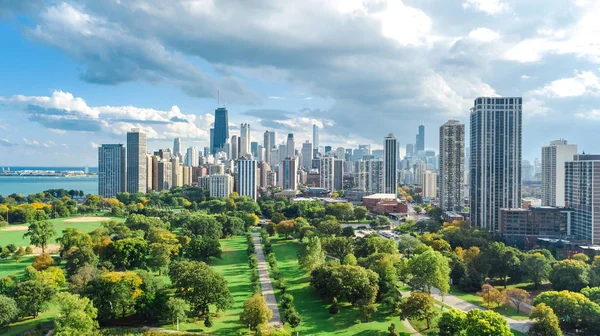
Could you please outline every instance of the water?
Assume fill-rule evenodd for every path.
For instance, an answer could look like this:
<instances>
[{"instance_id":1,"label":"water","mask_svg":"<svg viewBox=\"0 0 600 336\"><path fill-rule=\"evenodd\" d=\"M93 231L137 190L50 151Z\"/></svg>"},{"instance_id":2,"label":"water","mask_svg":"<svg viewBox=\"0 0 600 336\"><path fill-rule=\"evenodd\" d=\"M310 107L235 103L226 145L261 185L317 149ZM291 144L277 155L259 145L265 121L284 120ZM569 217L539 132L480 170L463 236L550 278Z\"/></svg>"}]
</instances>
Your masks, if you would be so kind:
<instances>
[{"instance_id":1,"label":"water","mask_svg":"<svg viewBox=\"0 0 600 336\"><path fill-rule=\"evenodd\" d=\"M98 194L98 180L97 176L72 176L64 177L42 176L0 176L0 195L6 196L14 193L27 195L44 191L50 189L83 190L85 194ZM11 171L24 170L42 170L65 171L83 171L85 167L9 167ZM97 167L90 167L89 172L97 172ZM3 168L9 168L0 166L0 170Z\"/></svg>"}]
</instances>

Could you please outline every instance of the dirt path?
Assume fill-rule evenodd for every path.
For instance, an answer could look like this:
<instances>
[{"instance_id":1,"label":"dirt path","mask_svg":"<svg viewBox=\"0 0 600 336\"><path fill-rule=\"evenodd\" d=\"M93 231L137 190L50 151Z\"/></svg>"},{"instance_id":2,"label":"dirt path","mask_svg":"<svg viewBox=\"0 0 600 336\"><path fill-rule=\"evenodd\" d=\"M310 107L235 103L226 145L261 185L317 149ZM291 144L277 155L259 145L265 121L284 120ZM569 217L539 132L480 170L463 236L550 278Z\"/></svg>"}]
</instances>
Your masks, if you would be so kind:
<instances>
[{"instance_id":1,"label":"dirt path","mask_svg":"<svg viewBox=\"0 0 600 336\"><path fill-rule=\"evenodd\" d=\"M108 221L112 219L112 218L103 217L99 217L83 216L85 217L80 217L72 218L64 220L64 222L69 223L73 222L80 223L99 222Z\"/></svg>"}]
</instances>

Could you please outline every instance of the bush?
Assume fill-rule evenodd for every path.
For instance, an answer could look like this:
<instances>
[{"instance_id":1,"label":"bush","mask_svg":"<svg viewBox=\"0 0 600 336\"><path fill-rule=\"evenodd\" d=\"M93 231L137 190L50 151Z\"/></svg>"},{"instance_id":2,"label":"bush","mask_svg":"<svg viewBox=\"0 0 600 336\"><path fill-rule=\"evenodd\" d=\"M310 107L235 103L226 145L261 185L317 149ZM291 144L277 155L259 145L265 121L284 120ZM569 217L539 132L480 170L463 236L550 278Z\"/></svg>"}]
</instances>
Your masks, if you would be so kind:
<instances>
[{"instance_id":1,"label":"bush","mask_svg":"<svg viewBox=\"0 0 600 336\"><path fill-rule=\"evenodd\" d=\"M27 246L25 249L25 253L28 255L33 254L33 250L31 246Z\"/></svg>"},{"instance_id":2,"label":"bush","mask_svg":"<svg viewBox=\"0 0 600 336\"><path fill-rule=\"evenodd\" d=\"M55 265L54 259L48 253L44 253L35 257L32 266L38 271L42 271L50 267Z\"/></svg>"},{"instance_id":3,"label":"bush","mask_svg":"<svg viewBox=\"0 0 600 336\"><path fill-rule=\"evenodd\" d=\"M4 221L0 221L0 228L3 227L4 227L8 226L8 222Z\"/></svg>"}]
</instances>

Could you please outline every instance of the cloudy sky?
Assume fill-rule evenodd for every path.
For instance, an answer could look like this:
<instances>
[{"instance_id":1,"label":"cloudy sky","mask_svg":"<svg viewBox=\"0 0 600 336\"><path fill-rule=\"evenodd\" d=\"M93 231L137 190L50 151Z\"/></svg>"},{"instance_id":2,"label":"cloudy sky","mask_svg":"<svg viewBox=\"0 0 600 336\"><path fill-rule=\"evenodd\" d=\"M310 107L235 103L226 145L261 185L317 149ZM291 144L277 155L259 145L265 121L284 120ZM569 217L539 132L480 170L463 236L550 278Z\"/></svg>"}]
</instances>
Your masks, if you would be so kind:
<instances>
[{"instance_id":1,"label":"cloudy sky","mask_svg":"<svg viewBox=\"0 0 600 336\"><path fill-rule=\"evenodd\" d=\"M540 146L562 137L587 152L600 152L598 137L600 122L600 0L313 0L291 1L267 0L127 0L20 1L0 0L0 165L97 165L96 144L125 142L125 133L134 126L147 131L150 150L171 146L173 137L182 137L184 146L206 146L215 107L227 106L233 134L239 131L240 122L249 122L257 141L265 130L277 130L280 142L289 131L294 133L298 142L310 139L312 123L321 126L321 145L353 147L366 142L380 148L384 136L394 132L403 146L413 142L418 124L426 125L426 148L436 149L438 127L450 118L468 122L469 107L477 96L524 96L523 158L539 157Z\"/></svg>"}]
</instances>

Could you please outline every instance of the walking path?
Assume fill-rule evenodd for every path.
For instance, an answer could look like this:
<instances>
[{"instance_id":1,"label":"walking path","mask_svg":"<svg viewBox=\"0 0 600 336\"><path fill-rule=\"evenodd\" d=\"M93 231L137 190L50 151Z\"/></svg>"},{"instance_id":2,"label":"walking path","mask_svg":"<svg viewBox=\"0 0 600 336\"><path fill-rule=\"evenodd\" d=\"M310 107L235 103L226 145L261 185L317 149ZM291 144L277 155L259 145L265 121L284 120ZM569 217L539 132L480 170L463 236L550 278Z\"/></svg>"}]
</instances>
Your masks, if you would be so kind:
<instances>
[{"instance_id":1,"label":"walking path","mask_svg":"<svg viewBox=\"0 0 600 336\"><path fill-rule=\"evenodd\" d=\"M269 323L271 325L279 328L283 328L282 322L277 303L274 293L273 286L271 282L267 265L260 238L258 232L253 232L252 235L258 261L259 278L261 284L262 294L266 301L269 308L272 312L273 316Z\"/></svg>"}]
</instances>

